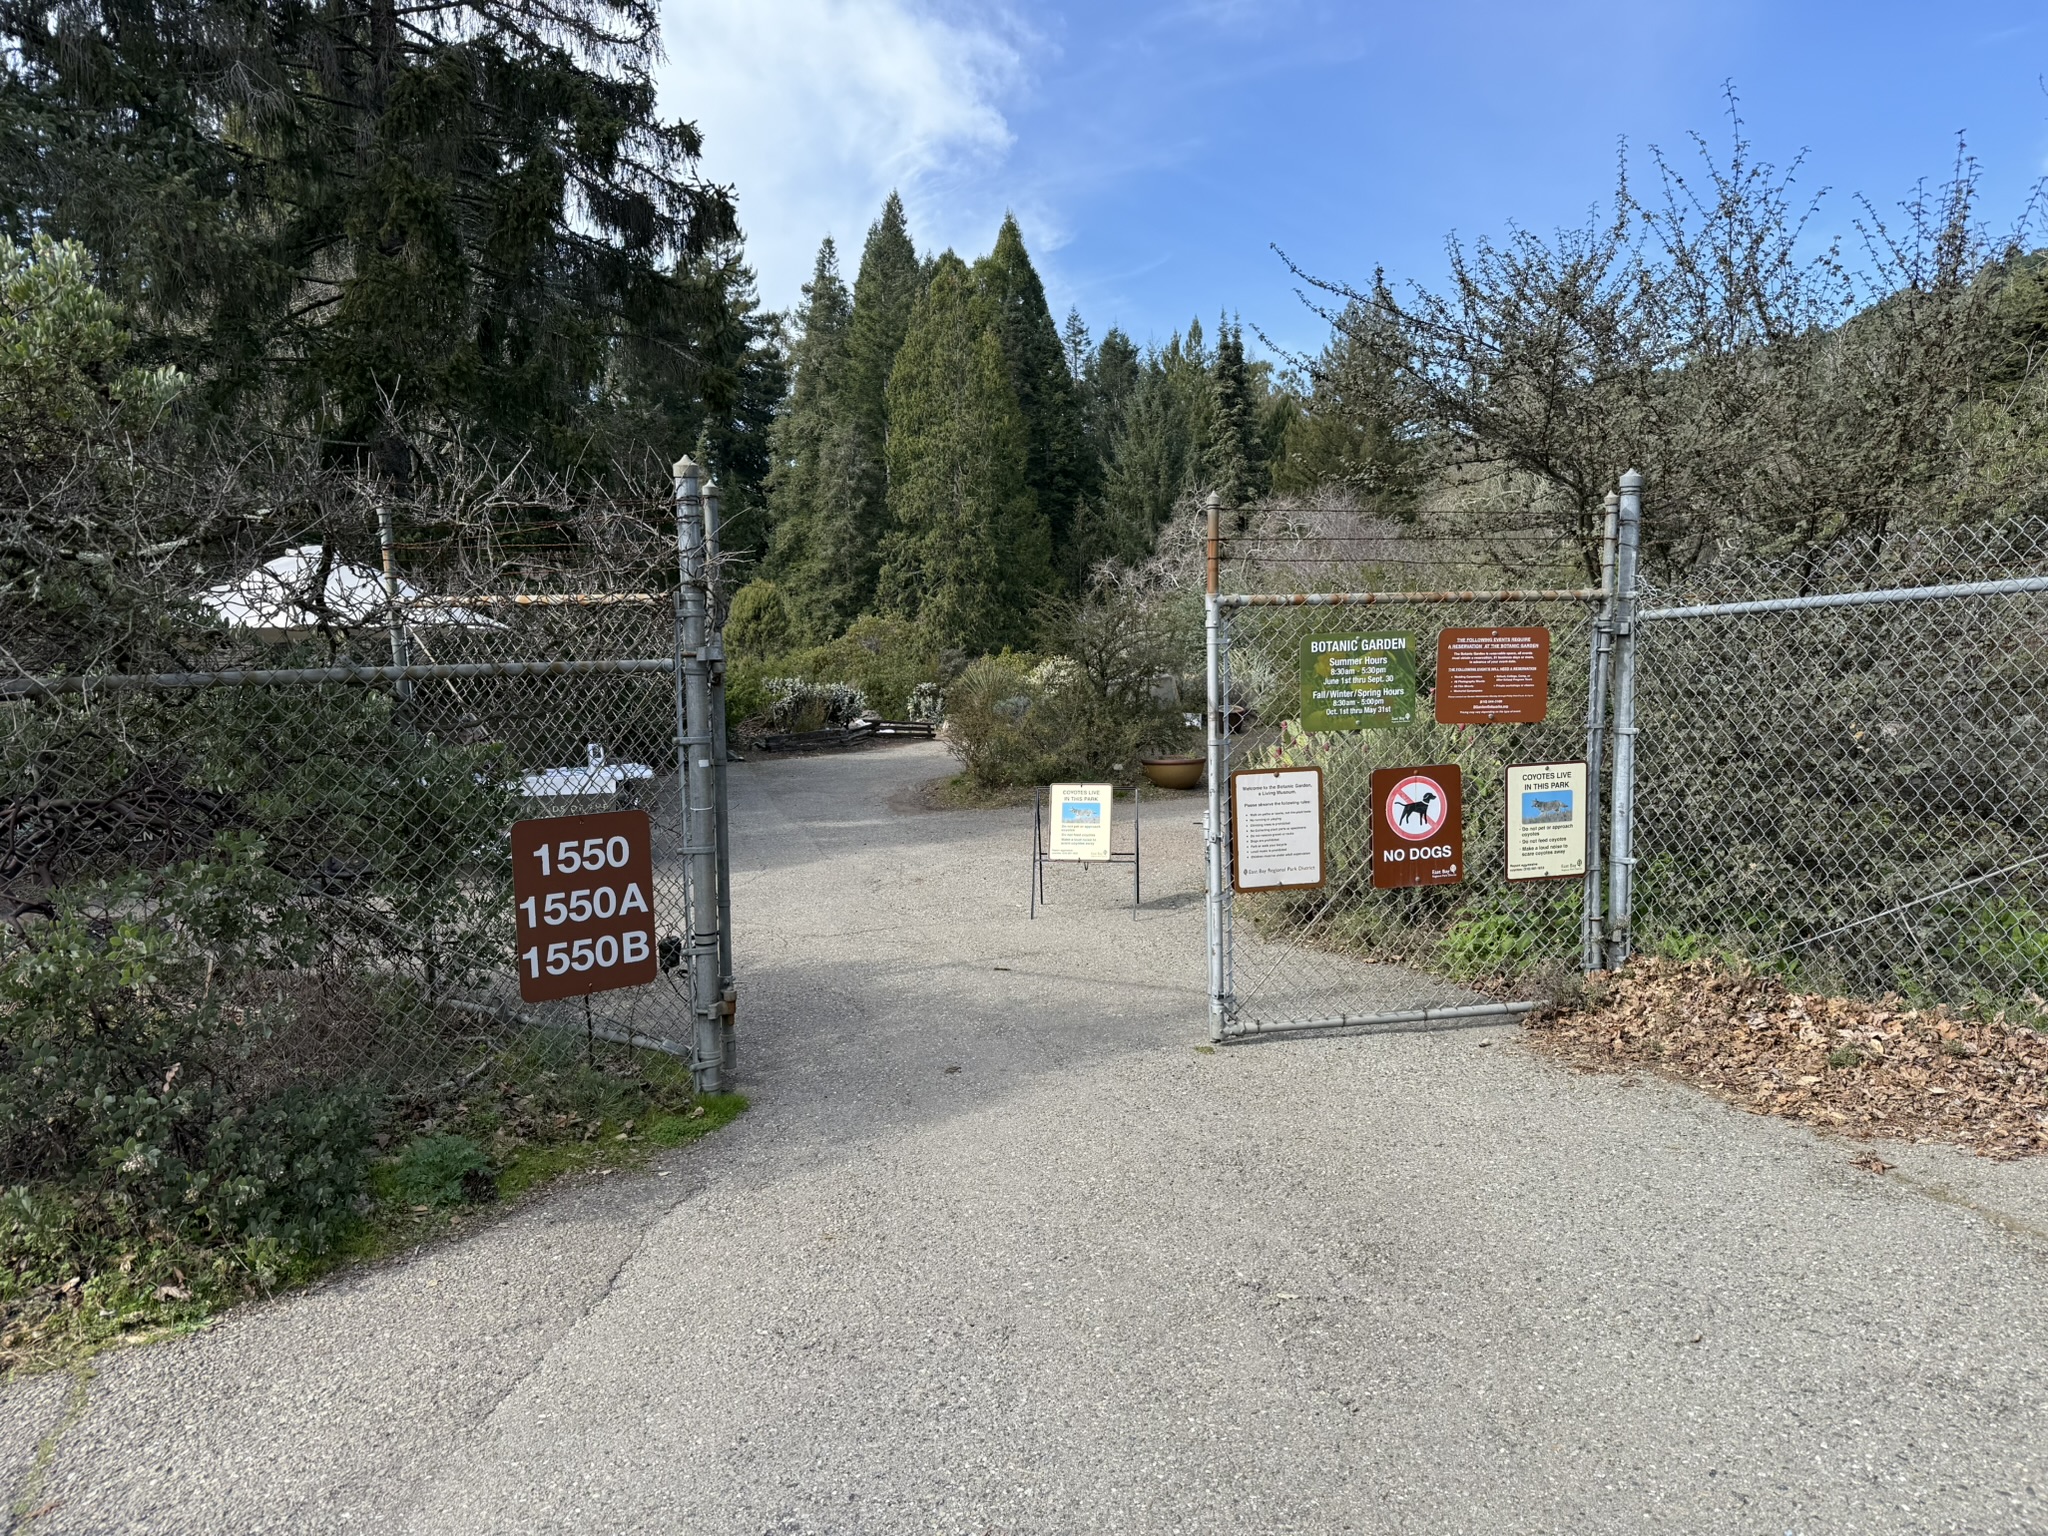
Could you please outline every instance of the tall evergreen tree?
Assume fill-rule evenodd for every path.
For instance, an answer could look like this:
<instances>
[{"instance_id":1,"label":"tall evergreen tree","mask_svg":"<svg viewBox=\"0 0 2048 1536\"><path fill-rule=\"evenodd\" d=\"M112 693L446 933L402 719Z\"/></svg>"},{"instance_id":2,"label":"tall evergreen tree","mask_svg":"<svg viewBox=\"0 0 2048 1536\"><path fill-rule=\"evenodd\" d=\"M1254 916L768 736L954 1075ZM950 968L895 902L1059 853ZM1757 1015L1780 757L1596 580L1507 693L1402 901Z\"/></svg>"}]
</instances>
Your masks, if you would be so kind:
<instances>
[{"instance_id":1,"label":"tall evergreen tree","mask_svg":"<svg viewBox=\"0 0 2048 1536\"><path fill-rule=\"evenodd\" d=\"M1071 546L1076 506L1096 489L1096 465L1086 440L1080 404L1065 344L1048 308L1042 284L1030 260L1015 215L1006 215L992 251L974 265L973 278L994 309L1011 385L1025 419L1027 435L1027 478L1050 529L1056 561L1070 586L1083 574Z\"/></svg>"},{"instance_id":2,"label":"tall evergreen tree","mask_svg":"<svg viewBox=\"0 0 2048 1536\"><path fill-rule=\"evenodd\" d=\"M1098 462L1106 466L1114 460L1115 445L1122 432L1133 395L1138 388L1143 364L1138 348L1121 329L1113 326L1088 356L1083 371L1083 395L1089 441Z\"/></svg>"},{"instance_id":3,"label":"tall evergreen tree","mask_svg":"<svg viewBox=\"0 0 2048 1536\"><path fill-rule=\"evenodd\" d=\"M674 374L698 368L704 297L674 267L735 233L729 198L694 177L698 131L654 112L658 9L652 0L565 0L542 10L505 0L240 5L224 0L83 0L74 6L0 0L0 220L77 238L91 251L103 283L126 306L143 358L176 364L218 409L257 406L269 419L371 457L402 479L408 429L478 431L563 462L587 454L584 425L626 345L661 351Z\"/></svg>"},{"instance_id":4,"label":"tall evergreen tree","mask_svg":"<svg viewBox=\"0 0 2048 1536\"><path fill-rule=\"evenodd\" d=\"M888 384L895 360L908 330L914 305L930 279L918 260L900 195L892 190L878 219L869 229L855 283L849 343L851 408L864 437L876 444L877 455L886 436Z\"/></svg>"},{"instance_id":5,"label":"tall evergreen tree","mask_svg":"<svg viewBox=\"0 0 2048 1536\"><path fill-rule=\"evenodd\" d=\"M939 644L977 652L1026 643L1035 607L1052 579L1049 529L1029 483L1029 429L1010 382L1010 370L1002 342L1001 313L958 256L941 255L926 293L917 305L889 384L889 503L893 525L879 587L886 606L915 620Z\"/></svg>"},{"instance_id":6,"label":"tall evergreen tree","mask_svg":"<svg viewBox=\"0 0 2048 1536\"><path fill-rule=\"evenodd\" d=\"M1225 506L1243 507L1267 489L1266 446L1260 433L1263 390L1258 390L1244 354L1241 328L1224 321L1219 324L1219 337L1211 375L1215 411L1213 432L1207 445L1203 464L1207 485L1221 496Z\"/></svg>"},{"instance_id":7,"label":"tall evergreen tree","mask_svg":"<svg viewBox=\"0 0 2048 1536\"><path fill-rule=\"evenodd\" d=\"M844 380L832 404L831 473L821 481L810 564L792 575L788 596L802 630L814 640L836 637L855 618L872 609L889 520L887 494L888 382L917 298L925 285L900 196L892 192L866 238L845 328Z\"/></svg>"},{"instance_id":8,"label":"tall evergreen tree","mask_svg":"<svg viewBox=\"0 0 2048 1536\"><path fill-rule=\"evenodd\" d=\"M822 242L798 318L800 332L791 349L792 384L772 437L774 465L769 481L769 514L773 526L770 566L800 631L813 640L829 638L842 627L841 612L866 596L850 589L845 550L853 531L845 485L856 454L848 404L850 364L849 339L852 301L838 270L836 246L829 236Z\"/></svg>"},{"instance_id":9,"label":"tall evergreen tree","mask_svg":"<svg viewBox=\"0 0 2048 1536\"><path fill-rule=\"evenodd\" d=\"M1275 490L1301 495L1326 486L1343 486L1397 516L1409 511L1419 471L1419 444L1403 429L1404 409L1390 338L1364 306L1349 305L1321 354L1307 368L1309 391L1286 426L1270 465Z\"/></svg>"},{"instance_id":10,"label":"tall evergreen tree","mask_svg":"<svg viewBox=\"0 0 2048 1536\"><path fill-rule=\"evenodd\" d=\"M1148 516L1132 516L1112 498L1109 483L1117 446L1123 435L1131 399L1141 377L1142 363L1137 349L1122 331L1112 326L1098 347L1090 344L1086 328L1077 312L1070 312L1064 335L1082 412L1084 436L1093 465L1095 490L1078 504L1068 552L1070 564L1086 575L1106 560L1132 565L1150 553L1153 531Z\"/></svg>"},{"instance_id":11,"label":"tall evergreen tree","mask_svg":"<svg viewBox=\"0 0 2048 1536\"><path fill-rule=\"evenodd\" d=\"M1198 321L1141 362L1130 359L1132 379L1121 407L1110 452L1102 522L1120 559L1141 558L1182 497L1207 484L1206 464L1217 412L1209 357ZM1103 352L1110 354L1108 337Z\"/></svg>"},{"instance_id":12,"label":"tall evergreen tree","mask_svg":"<svg viewBox=\"0 0 2048 1536\"><path fill-rule=\"evenodd\" d=\"M1089 330L1076 305L1071 307L1061 329L1062 344L1069 375L1079 385L1085 379L1094 350Z\"/></svg>"}]
</instances>

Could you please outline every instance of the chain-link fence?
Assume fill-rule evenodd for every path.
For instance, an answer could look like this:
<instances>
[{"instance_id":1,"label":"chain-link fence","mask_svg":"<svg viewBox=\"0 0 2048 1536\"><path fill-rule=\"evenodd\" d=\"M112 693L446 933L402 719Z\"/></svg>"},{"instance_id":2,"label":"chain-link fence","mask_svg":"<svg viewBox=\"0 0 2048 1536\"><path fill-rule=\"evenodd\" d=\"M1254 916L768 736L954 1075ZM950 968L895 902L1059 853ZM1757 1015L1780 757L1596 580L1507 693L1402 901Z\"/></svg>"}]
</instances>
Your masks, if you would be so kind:
<instances>
[{"instance_id":1,"label":"chain-link fence","mask_svg":"<svg viewBox=\"0 0 2048 1536\"><path fill-rule=\"evenodd\" d=\"M22 676L0 681L0 919L10 1073L122 1082L167 1099L175 1083L204 1077L215 1100L250 1112L348 1084L391 1100L437 1102L513 1055L543 1063L653 1049L687 1060L700 1091L724 1087L732 1070L732 986L722 801L724 730L719 641L705 602L716 550L700 538L695 466L681 480L684 580L678 592L420 590L315 550L296 549L201 595L215 622L187 625L187 670ZM652 982L539 1002L522 998L520 951L555 933L521 931L513 893L512 827L525 820L644 810L651 828L651 890L568 891L566 906L632 904L634 952L655 957ZM615 963L625 939L562 947L564 973ZM32 1129L10 1124L8 1157L41 1167ZM134 1069L94 1064L111 1049Z\"/></svg>"},{"instance_id":2,"label":"chain-link fence","mask_svg":"<svg viewBox=\"0 0 2048 1536\"><path fill-rule=\"evenodd\" d=\"M1506 861L1511 767L1594 762L1574 810L1578 825L1596 824L1604 719L1606 589L1585 579L1612 561L1614 532L1592 528L1589 546L1541 527L1429 529L1335 504L1278 508L1227 532L1220 508L1212 508L1210 597L1210 917L1212 1033L1221 1039L1344 1023L1392 1023L1471 1008L1468 988L1496 997L1494 1012L1546 991L1578 969L1588 944L1588 877L1510 879ZM1237 879L1234 774L1318 769L1320 878L1317 884L1253 890ZM1372 784L1392 769L1437 770L1420 794L1455 793L1461 804L1443 826L1461 845L1461 868L1441 868L1442 883L1391 884L1389 860L1450 846L1432 832L1440 806L1408 805L1415 821L1401 829L1377 814L1393 780ZM1508 708L1457 705L1439 668L1439 641L1519 643L1526 697ZM1393 678L1398 700L1383 712L1340 718L1381 684L1343 701L1366 677ZM1427 1008L1416 1008L1418 972L1452 981ZM1321 661L1347 651L1400 658L1384 667ZM1337 714L1315 701L1324 686L1335 686ZM1376 963L1405 966L1394 978L1369 970Z\"/></svg>"},{"instance_id":3,"label":"chain-link fence","mask_svg":"<svg viewBox=\"0 0 2048 1536\"><path fill-rule=\"evenodd\" d=\"M689 1053L691 1018L672 976L686 924L676 740L675 621L668 597L604 595L566 601L531 595L514 602L477 597L405 625L414 661L399 680L337 680L353 667L388 664L389 628L332 630L317 641L325 667L296 666L315 645L288 638L205 673L64 680L60 689L18 687L0 713L0 887L18 926L76 911L90 927L133 923L142 931L226 920L207 900L225 881L261 927L247 942L220 935L214 967L234 1009L263 1016L255 1031L236 1031L248 1075L312 1081L343 1075L423 1088L468 1071L511 1043L581 1050L593 1038ZM521 1003L516 973L508 830L515 820L631 807L647 809L654 827L653 925L670 966L657 987L601 993L584 1002Z\"/></svg>"},{"instance_id":4,"label":"chain-link fence","mask_svg":"<svg viewBox=\"0 0 2048 1536\"><path fill-rule=\"evenodd\" d=\"M1939 529L1840 539L1825 549L1773 556L1732 552L1642 594L1637 657L1634 947L1669 954L1728 953L1785 968L1812 988L2041 1011L2048 988L2048 578L2048 527L2035 520L1995 528Z\"/></svg>"},{"instance_id":5,"label":"chain-link fence","mask_svg":"<svg viewBox=\"0 0 2048 1536\"><path fill-rule=\"evenodd\" d=\"M1323 883L1319 888L1234 892L1226 912L1230 1004L1222 1029L1230 1035L1357 1016L1360 1012L1353 961L1396 962L1487 989L1543 984L1578 968L1583 945L1583 880L1508 881L1504 862L1509 766L1585 760L1593 610L1586 601L1466 598L1400 603L1385 606L1342 603L1256 604L1225 597L1224 773L1287 767L1320 768L1323 829ZM1550 706L1540 722L1514 724L1442 724L1433 717L1439 631L1466 628L1547 631ZM1455 883L1378 890L1373 886L1375 769L1456 767L1460 783L1464 864ZM1416 663L1412 722L1378 728L1321 731L1304 728L1301 659L1314 641L1355 635L1400 636Z\"/></svg>"},{"instance_id":6,"label":"chain-link fence","mask_svg":"<svg viewBox=\"0 0 2048 1536\"><path fill-rule=\"evenodd\" d=\"M1809 987L2048 1015L2048 579L2048 526L2036 521L1806 541L1790 552L1723 551L1676 577L1636 577L1641 481L1626 478L1601 588L1564 594L1426 593L1416 576L1462 573L1504 574L1498 555L1473 538L1407 539L1415 557L1378 561L1369 590L1296 597L1260 594L1224 561L1212 601L1211 1004L1220 1038L1381 1016L1356 961L1390 961L1504 997L1542 995L1576 968L1612 966L1632 952L1722 956L1782 970ZM1548 715L1538 724L1442 725L1432 718L1434 637L1464 626L1543 627L1551 638ZM1228 775L1242 770L1315 766L1323 771L1322 885L1260 892L1233 890ZM1456 765L1463 780L1464 869L1455 884L1374 889L1375 821L1368 786L1374 769ZM1315 636L1405 632L1419 661L1413 721L1380 729L1314 730L1299 658ZM1586 878L1525 884L1504 879L1505 774L1512 763L1587 762ZM1569 550L1528 564L1546 574L1570 568Z\"/></svg>"}]
</instances>

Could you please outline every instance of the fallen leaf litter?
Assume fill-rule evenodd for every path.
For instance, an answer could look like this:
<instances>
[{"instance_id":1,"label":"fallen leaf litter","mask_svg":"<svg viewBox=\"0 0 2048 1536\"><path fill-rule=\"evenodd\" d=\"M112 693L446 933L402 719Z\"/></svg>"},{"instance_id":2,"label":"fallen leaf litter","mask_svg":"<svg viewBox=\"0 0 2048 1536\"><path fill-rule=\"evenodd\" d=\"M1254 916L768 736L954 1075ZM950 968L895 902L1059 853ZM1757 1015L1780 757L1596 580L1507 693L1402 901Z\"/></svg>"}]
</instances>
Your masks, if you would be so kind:
<instances>
[{"instance_id":1,"label":"fallen leaf litter","mask_svg":"<svg viewBox=\"0 0 2048 1536\"><path fill-rule=\"evenodd\" d=\"M1939 1007L1916 1008L1895 997L1876 1002L1794 993L1778 978L1742 972L1713 961L1633 961L1623 971L1590 978L1582 1004L1529 1016L1531 1042L1575 1066L1595 1070L1647 1069L1700 1086L1755 1113L1794 1118L1853 1137L1946 1142L1998 1160L2048 1152L2048 1034L2001 1017L1976 1020Z\"/></svg>"}]
</instances>

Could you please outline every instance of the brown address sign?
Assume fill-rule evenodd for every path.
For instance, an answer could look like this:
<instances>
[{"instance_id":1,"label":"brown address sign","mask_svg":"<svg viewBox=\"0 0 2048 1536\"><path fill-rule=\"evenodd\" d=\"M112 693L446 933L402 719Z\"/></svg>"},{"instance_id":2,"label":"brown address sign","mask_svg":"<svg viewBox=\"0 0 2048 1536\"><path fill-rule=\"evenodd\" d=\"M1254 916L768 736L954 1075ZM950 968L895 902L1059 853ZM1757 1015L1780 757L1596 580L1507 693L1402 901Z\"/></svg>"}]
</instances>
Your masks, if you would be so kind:
<instances>
[{"instance_id":1,"label":"brown address sign","mask_svg":"<svg viewBox=\"0 0 2048 1536\"><path fill-rule=\"evenodd\" d=\"M649 983L659 974L654 920L650 819L643 810L519 821L511 829L517 958L521 998L528 1002L545 1002Z\"/></svg>"},{"instance_id":2,"label":"brown address sign","mask_svg":"<svg viewBox=\"0 0 2048 1536\"><path fill-rule=\"evenodd\" d=\"M1448 724L1539 723L1546 717L1550 644L1550 632L1546 627L1444 629L1438 637L1435 688L1435 720Z\"/></svg>"}]
</instances>

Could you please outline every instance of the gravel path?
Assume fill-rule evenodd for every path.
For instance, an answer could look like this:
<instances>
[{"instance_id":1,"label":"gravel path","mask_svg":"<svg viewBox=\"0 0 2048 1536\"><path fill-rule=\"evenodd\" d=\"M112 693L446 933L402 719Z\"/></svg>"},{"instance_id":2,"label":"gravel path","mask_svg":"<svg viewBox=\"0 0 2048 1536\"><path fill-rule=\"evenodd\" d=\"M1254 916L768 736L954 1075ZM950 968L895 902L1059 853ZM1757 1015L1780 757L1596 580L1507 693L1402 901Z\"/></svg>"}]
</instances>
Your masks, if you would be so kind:
<instances>
[{"instance_id":1,"label":"gravel path","mask_svg":"<svg viewBox=\"0 0 2048 1536\"><path fill-rule=\"evenodd\" d=\"M754 1112L652 1171L579 1183L457 1243L242 1313L200 1337L104 1357L43 1481L42 1533L1473 1532L2015 1532L2048 1530L2048 1165L1987 1166L1939 1149L1902 1149L1883 1178L1849 1167L1853 1149L1662 1084L1578 1076L1535 1057L1505 1028L1203 1048L1198 797L1165 804L1148 819L1148 903L1133 922L1120 872L1055 869L1048 912L1025 921L1027 812L930 813L913 791L948 765L921 745L736 769L736 859L746 1085ZM19 1497L36 1444L75 1402L47 1378L0 1388L0 1474ZM1360 1005L1393 1007L1443 992L1395 970L1360 968Z\"/></svg>"}]
</instances>

